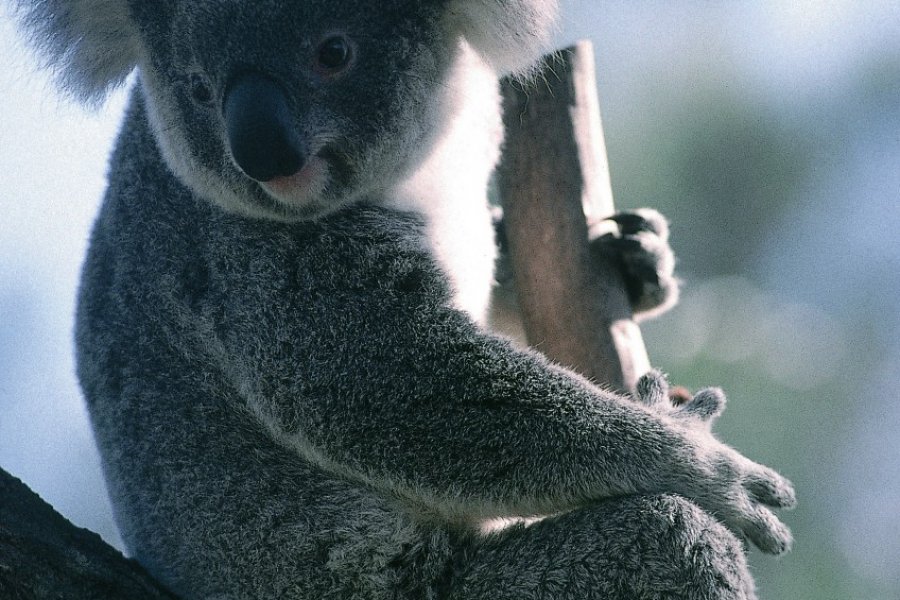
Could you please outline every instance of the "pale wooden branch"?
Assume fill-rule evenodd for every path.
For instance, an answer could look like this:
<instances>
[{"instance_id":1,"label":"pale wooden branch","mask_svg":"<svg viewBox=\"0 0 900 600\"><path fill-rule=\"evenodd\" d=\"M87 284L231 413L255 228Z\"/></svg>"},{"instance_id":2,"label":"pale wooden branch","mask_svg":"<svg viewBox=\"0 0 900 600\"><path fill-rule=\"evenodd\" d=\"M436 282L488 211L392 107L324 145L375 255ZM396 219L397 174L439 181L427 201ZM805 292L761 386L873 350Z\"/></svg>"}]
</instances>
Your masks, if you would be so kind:
<instances>
[{"instance_id":1,"label":"pale wooden branch","mask_svg":"<svg viewBox=\"0 0 900 600\"><path fill-rule=\"evenodd\" d=\"M638 378L650 368L639 327L633 322L629 303L617 268L589 252L588 229L599 227L603 219L614 212L595 81L593 51L590 42L583 42L546 58L540 71L527 83L508 78L503 84L504 116L507 139L498 179L511 264L528 342L555 361L573 369L599 384L623 391L632 390Z\"/></svg>"}]
</instances>

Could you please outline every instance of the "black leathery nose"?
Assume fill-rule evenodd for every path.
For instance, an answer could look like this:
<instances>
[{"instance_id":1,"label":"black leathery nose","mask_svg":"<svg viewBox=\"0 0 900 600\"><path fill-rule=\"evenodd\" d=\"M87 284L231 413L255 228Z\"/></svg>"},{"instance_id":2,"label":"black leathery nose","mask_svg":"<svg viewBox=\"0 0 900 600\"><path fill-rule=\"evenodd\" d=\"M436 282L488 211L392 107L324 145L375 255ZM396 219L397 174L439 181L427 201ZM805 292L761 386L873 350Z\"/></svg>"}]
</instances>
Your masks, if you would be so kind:
<instances>
[{"instance_id":1,"label":"black leathery nose","mask_svg":"<svg viewBox=\"0 0 900 600\"><path fill-rule=\"evenodd\" d=\"M233 158L244 173L253 179L262 182L270 181L276 177L293 175L303 167L305 161L301 147L301 140L292 120L286 95L280 85L268 77L255 73L245 73L237 77L228 87L224 102L224 113L228 142Z\"/></svg>"}]
</instances>

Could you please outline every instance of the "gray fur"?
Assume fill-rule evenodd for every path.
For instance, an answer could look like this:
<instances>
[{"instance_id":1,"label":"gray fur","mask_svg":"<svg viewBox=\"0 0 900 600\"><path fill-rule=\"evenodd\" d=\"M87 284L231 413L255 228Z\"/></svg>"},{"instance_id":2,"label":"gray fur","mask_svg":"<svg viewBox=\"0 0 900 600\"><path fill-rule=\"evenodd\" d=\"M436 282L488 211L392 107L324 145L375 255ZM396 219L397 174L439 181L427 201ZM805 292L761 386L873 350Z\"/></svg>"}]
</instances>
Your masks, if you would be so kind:
<instances>
[{"instance_id":1,"label":"gray fur","mask_svg":"<svg viewBox=\"0 0 900 600\"><path fill-rule=\"evenodd\" d=\"M32 39L46 57L46 64L57 73L60 84L75 97L86 102L100 102L111 88L121 84L136 65L140 51L137 33L129 16L126 0L31 0L26 2L20 1L16 6L22 20L32 31Z\"/></svg>"},{"instance_id":2,"label":"gray fur","mask_svg":"<svg viewBox=\"0 0 900 600\"><path fill-rule=\"evenodd\" d=\"M120 528L130 551L149 571L185 598L437 598L498 599L753 598L754 590L737 533L769 553L785 551L791 536L769 509L794 503L790 483L717 441L708 430L725 397L709 390L678 411L660 399L667 383L656 373L640 384L642 403L616 396L483 329L484 261L494 258L484 189L500 143L496 74L534 60L556 7L551 0L224 1L220 2L51 0L34 4L27 19L85 97L120 81L132 61L139 69L138 82L111 163L108 192L94 229L80 292L77 331L78 367ZM231 158L220 105L230 77L248 67L284 84L295 124L316 163L303 186L282 189L248 179ZM337 78L319 78L307 68L318 41L337 32L355 41L356 62ZM512 517L544 519L483 534L485 521ZM191 99L191 86L198 81L209 87L209 102Z\"/></svg>"}]
</instances>

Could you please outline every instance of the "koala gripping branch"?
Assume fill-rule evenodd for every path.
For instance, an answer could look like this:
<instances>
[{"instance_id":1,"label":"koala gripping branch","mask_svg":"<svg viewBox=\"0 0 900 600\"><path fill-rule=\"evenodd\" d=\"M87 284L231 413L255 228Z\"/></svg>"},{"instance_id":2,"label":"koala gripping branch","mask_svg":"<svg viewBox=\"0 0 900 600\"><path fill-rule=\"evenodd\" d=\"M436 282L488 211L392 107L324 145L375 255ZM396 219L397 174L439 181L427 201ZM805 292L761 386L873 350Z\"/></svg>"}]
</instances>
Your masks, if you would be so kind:
<instances>
[{"instance_id":1,"label":"koala gripping branch","mask_svg":"<svg viewBox=\"0 0 900 600\"><path fill-rule=\"evenodd\" d=\"M545 69L534 74L541 85L525 88L520 82L506 81L504 91L508 145L499 179L506 210L513 265L525 287L518 290L526 315L526 326L531 344L539 343L542 351L599 382L624 390L631 389L648 364L638 327L630 320L629 304L620 283L614 280L616 269L605 269L603 278L587 271L598 267L587 258L588 227L613 212L594 85L591 46L584 44L547 59ZM135 562L127 559L92 532L75 527L17 479L0 469L0 598L53 598L153 600L176 599ZM538 239L544 263L528 263L527 255ZM601 300L586 305L591 297Z\"/></svg>"},{"instance_id":2,"label":"koala gripping branch","mask_svg":"<svg viewBox=\"0 0 900 600\"><path fill-rule=\"evenodd\" d=\"M590 42L584 42L546 58L530 84L511 79L503 81L504 121L507 138L498 178L511 263L528 342L555 361L569 367L597 383L622 391L633 391L639 377L649 370L649 361L638 326L634 323L624 286L615 266L600 264L588 254L589 232L614 212L595 81L593 51Z\"/></svg>"}]
</instances>

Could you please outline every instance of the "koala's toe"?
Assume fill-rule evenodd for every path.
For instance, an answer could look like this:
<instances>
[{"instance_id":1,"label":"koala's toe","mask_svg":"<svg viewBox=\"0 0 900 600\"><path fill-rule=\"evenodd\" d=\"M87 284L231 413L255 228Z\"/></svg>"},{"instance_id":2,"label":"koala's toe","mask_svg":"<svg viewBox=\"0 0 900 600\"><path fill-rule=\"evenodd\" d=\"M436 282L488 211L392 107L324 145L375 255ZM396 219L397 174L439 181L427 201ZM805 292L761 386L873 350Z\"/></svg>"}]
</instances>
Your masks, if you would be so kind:
<instances>
[{"instance_id":1,"label":"koala's toe","mask_svg":"<svg viewBox=\"0 0 900 600\"><path fill-rule=\"evenodd\" d=\"M796 506L796 495L792 483L780 475L769 469L765 469L761 472L749 475L745 482L745 487L754 500L764 505L776 508L792 508Z\"/></svg>"},{"instance_id":2,"label":"koala's toe","mask_svg":"<svg viewBox=\"0 0 900 600\"><path fill-rule=\"evenodd\" d=\"M724 410L726 402L726 397L723 391L718 388L707 388L700 391L693 397L691 401L681 407L678 412L685 416L697 418L706 422L710 422L719 416Z\"/></svg>"},{"instance_id":3,"label":"koala's toe","mask_svg":"<svg viewBox=\"0 0 900 600\"><path fill-rule=\"evenodd\" d=\"M660 408L668 403L668 382L664 374L659 371L654 369L640 377L636 385L637 399L647 406Z\"/></svg>"},{"instance_id":4,"label":"koala's toe","mask_svg":"<svg viewBox=\"0 0 900 600\"><path fill-rule=\"evenodd\" d=\"M749 516L743 532L750 541L764 553L776 555L782 554L790 550L793 542L793 537L789 529L769 510L758 505Z\"/></svg>"}]
</instances>

